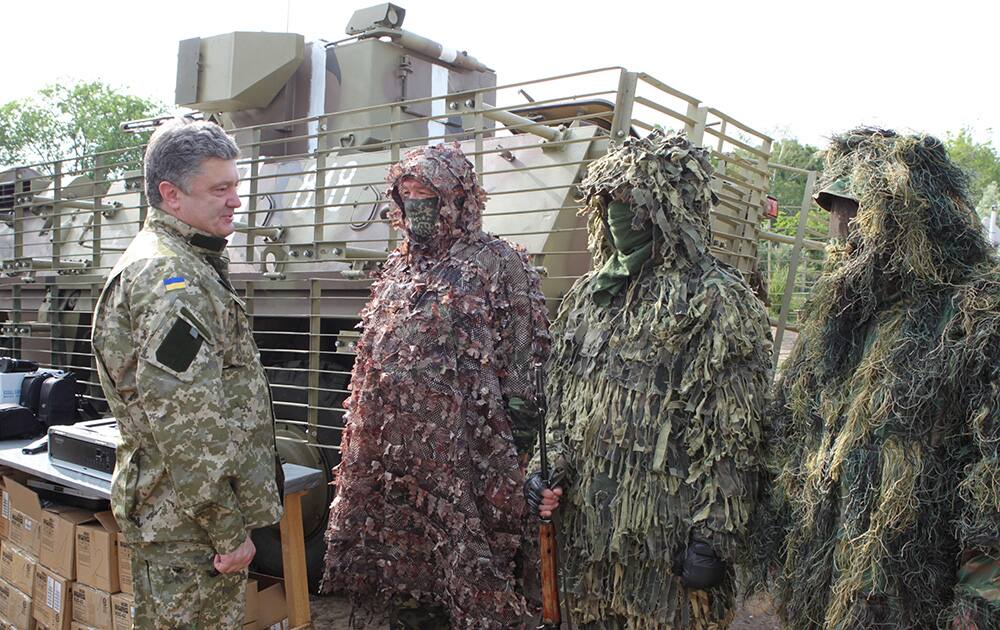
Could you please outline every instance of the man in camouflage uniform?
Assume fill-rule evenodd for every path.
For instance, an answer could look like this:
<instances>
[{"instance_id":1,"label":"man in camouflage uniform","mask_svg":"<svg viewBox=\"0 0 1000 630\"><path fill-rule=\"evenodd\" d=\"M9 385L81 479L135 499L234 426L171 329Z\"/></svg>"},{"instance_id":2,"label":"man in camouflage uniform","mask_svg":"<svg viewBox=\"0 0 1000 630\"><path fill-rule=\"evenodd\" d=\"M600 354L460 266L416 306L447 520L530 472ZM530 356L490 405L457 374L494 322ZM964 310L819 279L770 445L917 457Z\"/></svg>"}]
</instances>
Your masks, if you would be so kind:
<instances>
[{"instance_id":1,"label":"man in camouflage uniform","mask_svg":"<svg viewBox=\"0 0 1000 630\"><path fill-rule=\"evenodd\" d=\"M769 411L775 480L771 487L770 518L762 518L758 533L765 559L757 564L777 568L776 598L788 627L806 630L866 630L872 628L947 628L967 630L1000 628L1000 326L1000 268L968 198L966 178L936 138L861 127L834 137L828 151L823 185L816 201L833 214L829 267L810 295L802 330L776 384L774 402Z\"/></svg>"},{"instance_id":2,"label":"man in camouflage uniform","mask_svg":"<svg viewBox=\"0 0 1000 630\"><path fill-rule=\"evenodd\" d=\"M102 386L122 435L112 487L112 509L128 545L133 548L132 565L136 605L135 628L242 628L246 568L255 554L249 531L278 522L282 513L269 391L244 307L229 281L225 239L233 230L233 211L239 206L236 144L218 126L206 122L186 123L178 121L162 126L151 138L145 157L146 193L151 207L144 226L112 270L95 310L92 340Z\"/></svg>"},{"instance_id":3,"label":"man in camouflage uniform","mask_svg":"<svg viewBox=\"0 0 1000 630\"><path fill-rule=\"evenodd\" d=\"M644 139L630 139L590 165L582 185L590 218L590 247L595 260L593 270L579 279L565 297L552 330L553 350L548 369L547 443L560 488L549 490L538 472L530 475L524 492L543 518L557 509L563 488L567 495L557 512L567 606L578 628L589 630L719 630L730 623L735 596L734 564L742 553L761 475L763 409L770 380L770 338L766 311L739 273L711 257L710 209L715 199L709 186L712 170L706 149L692 145L684 136L654 133Z\"/></svg>"},{"instance_id":4,"label":"man in camouflage uniform","mask_svg":"<svg viewBox=\"0 0 1000 630\"><path fill-rule=\"evenodd\" d=\"M332 506L324 590L346 591L356 604L381 612L389 610L393 628L493 630L520 628L527 604L516 588L515 562L525 537L525 503L520 490L523 474L519 455L527 453L535 434L533 367L547 358L548 342L546 312L538 276L522 251L480 229L485 194L469 161L456 144L414 149L388 173L389 195L395 203L393 222L406 236L401 246L390 255L372 289L372 298L362 313L363 331L358 344L337 481L338 494Z\"/></svg>"}]
</instances>

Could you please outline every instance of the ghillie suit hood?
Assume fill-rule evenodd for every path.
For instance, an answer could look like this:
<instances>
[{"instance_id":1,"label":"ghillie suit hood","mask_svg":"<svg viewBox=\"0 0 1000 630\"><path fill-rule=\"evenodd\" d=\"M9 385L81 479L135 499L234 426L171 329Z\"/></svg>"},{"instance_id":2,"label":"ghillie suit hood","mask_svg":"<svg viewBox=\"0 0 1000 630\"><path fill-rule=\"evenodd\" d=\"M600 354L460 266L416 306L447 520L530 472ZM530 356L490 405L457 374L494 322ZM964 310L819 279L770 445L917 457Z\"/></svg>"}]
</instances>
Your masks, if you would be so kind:
<instances>
[{"instance_id":1,"label":"ghillie suit hood","mask_svg":"<svg viewBox=\"0 0 1000 630\"><path fill-rule=\"evenodd\" d=\"M517 458L534 439L538 420L516 412L534 405L533 367L547 359L549 346L545 306L537 275L522 251L478 229L484 196L469 162L455 144L412 150L389 174L390 195L400 204L397 187L402 177L414 176L437 190L442 201L440 229L433 240L421 244L408 239L387 259L364 311L341 446L342 460L337 473L338 494L332 506L324 590L346 591L357 605L383 613L402 598L413 598L426 606L439 606L448 611L453 629L518 629L527 604L515 588L514 561L525 540L525 505L522 495L523 474ZM393 217L402 227L402 214L398 206Z\"/></svg>"},{"instance_id":2,"label":"ghillie suit hood","mask_svg":"<svg viewBox=\"0 0 1000 630\"><path fill-rule=\"evenodd\" d=\"M578 280L563 301L553 332L553 355L548 364L548 440L567 495L560 508L563 570L568 579L569 605L577 622L616 618L628 629L681 628L698 629L723 627L730 617L734 596L732 569L723 584L708 591L687 590L672 572L673 558L695 534L710 541L717 553L732 565L740 549L758 484L762 410L770 380L770 333L764 308L738 273L709 255L710 166L706 149L694 146L682 135L653 134L642 140L630 139L592 164L582 186L586 196L595 269ZM651 244L642 265L623 266L625 277L606 274L621 242L622 212L631 212L632 233L645 236L626 242ZM617 228L609 214L619 213Z\"/></svg>"},{"instance_id":3,"label":"ghillie suit hood","mask_svg":"<svg viewBox=\"0 0 1000 630\"><path fill-rule=\"evenodd\" d=\"M955 614L968 614L982 628L1000 628L1000 473L1000 375L1000 274L966 194L965 177L935 138L862 128L835 137L827 154L826 180L848 177L860 204L854 229L807 302L805 324L780 378L769 417L773 424L774 469L778 473L770 503L770 524L759 527L759 548L770 551L773 563L784 565L776 588L783 615L791 627L834 629L947 627Z\"/></svg>"},{"instance_id":4,"label":"ghillie suit hood","mask_svg":"<svg viewBox=\"0 0 1000 630\"><path fill-rule=\"evenodd\" d=\"M667 151L674 141L657 132L646 139L642 146L632 142L626 149L590 164L586 179L581 185L585 192L585 202L590 214L589 248L593 257L595 272L590 289L596 300L605 305L646 267L666 266L686 271L695 267L707 269L715 260L707 258L711 237L709 211L718 200L708 185L712 169L706 158L708 152L696 147L682 146L668 159L660 159L657 152Z\"/></svg>"},{"instance_id":5,"label":"ghillie suit hood","mask_svg":"<svg viewBox=\"0 0 1000 630\"><path fill-rule=\"evenodd\" d=\"M456 143L442 144L415 149L407 153L401 161L390 167L386 180L388 184L388 195L395 202L389 216L392 226L404 232L406 238L400 248L401 255L412 261L438 260L457 242L474 240L482 230L482 213L485 207L486 195L480 184L472 165ZM407 178L411 178L436 191L441 203L437 234L426 243L414 238L405 220L402 201L399 190L400 183Z\"/></svg>"}]
</instances>

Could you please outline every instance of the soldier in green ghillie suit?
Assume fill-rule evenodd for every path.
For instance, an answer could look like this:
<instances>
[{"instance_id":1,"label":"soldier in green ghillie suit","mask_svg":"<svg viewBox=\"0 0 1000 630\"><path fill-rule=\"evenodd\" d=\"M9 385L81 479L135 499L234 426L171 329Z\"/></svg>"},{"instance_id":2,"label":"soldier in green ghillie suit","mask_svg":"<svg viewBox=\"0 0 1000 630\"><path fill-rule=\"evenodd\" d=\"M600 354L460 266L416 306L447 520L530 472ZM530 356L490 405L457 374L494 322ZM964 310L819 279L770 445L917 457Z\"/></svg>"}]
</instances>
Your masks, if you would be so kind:
<instances>
[{"instance_id":1,"label":"soldier in green ghillie suit","mask_svg":"<svg viewBox=\"0 0 1000 630\"><path fill-rule=\"evenodd\" d=\"M655 133L642 140L631 139L591 165L582 186L586 194L594 269L579 279L565 297L553 330L553 353L548 366L548 444L565 497L557 513L568 608L581 629L724 629L731 619L734 600L734 562L741 547L758 488L763 412L771 375L769 324L762 305L738 273L711 257L709 211L715 199L709 187L711 171L707 150L692 145L684 136ZM553 508L554 496L535 472L525 484L529 503L545 512Z\"/></svg>"},{"instance_id":2,"label":"soldier in green ghillie suit","mask_svg":"<svg viewBox=\"0 0 1000 630\"><path fill-rule=\"evenodd\" d=\"M770 415L777 478L771 489L771 528L760 527L761 547L780 567L776 590L782 616L791 629L934 628L1000 629L1000 270L969 202L964 174L950 161L940 141L923 135L904 136L878 129L858 129L834 138L827 156L826 181L846 183L858 206L847 239L836 247L830 269L819 281L809 302L804 327L780 377Z\"/></svg>"}]
</instances>

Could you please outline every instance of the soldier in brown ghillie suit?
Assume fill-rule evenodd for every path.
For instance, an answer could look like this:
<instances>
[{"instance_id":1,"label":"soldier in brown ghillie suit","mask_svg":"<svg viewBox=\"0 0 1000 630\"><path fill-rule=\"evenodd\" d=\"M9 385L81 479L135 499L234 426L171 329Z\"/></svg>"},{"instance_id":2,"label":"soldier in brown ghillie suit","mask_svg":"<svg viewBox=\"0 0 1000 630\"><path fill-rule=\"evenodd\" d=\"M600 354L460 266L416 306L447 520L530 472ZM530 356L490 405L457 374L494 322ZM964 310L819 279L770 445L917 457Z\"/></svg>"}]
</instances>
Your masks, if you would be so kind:
<instances>
[{"instance_id":1,"label":"soldier in brown ghillie suit","mask_svg":"<svg viewBox=\"0 0 1000 630\"><path fill-rule=\"evenodd\" d=\"M524 597L515 590L515 561L525 539L526 506L521 491L523 472L518 455L528 452L535 435L533 366L546 360L549 344L545 306L537 275L522 251L480 229L485 196L469 161L455 144L415 149L390 169L387 180L394 205L393 222L406 233L402 245L390 255L372 289L372 299L362 313L364 331L358 345L337 481L338 495L332 506L323 590L346 591L357 605L389 613L396 628L450 627L475 630L519 628L527 611Z\"/></svg>"},{"instance_id":2,"label":"soldier in brown ghillie suit","mask_svg":"<svg viewBox=\"0 0 1000 630\"><path fill-rule=\"evenodd\" d=\"M942 628L993 630L1000 628L1000 269L967 196L966 177L934 137L863 128L835 136L827 154L824 194L818 201L846 217L852 214L826 202L853 200L856 212L846 240L834 248L830 269L819 281L808 302L804 326L780 376L770 414L776 479L768 519L761 519L759 549L770 558L757 564L779 568L776 592L788 628L815 630Z\"/></svg>"},{"instance_id":3,"label":"soldier in brown ghillie suit","mask_svg":"<svg viewBox=\"0 0 1000 630\"><path fill-rule=\"evenodd\" d=\"M765 309L738 273L711 257L709 211L715 198L709 187L711 171L707 150L692 145L684 136L655 133L642 140L631 139L590 165L583 187L590 216L594 269L578 280L564 299L553 329L553 354L548 367L548 445L565 496L558 511L562 569L567 581L567 605L579 628L612 630L719 629L728 626L734 602L734 564L741 549L757 492L762 438L761 419L770 379L770 335ZM526 483L526 495L544 514L555 507L558 490L541 490L537 472Z\"/></svg>"}]
</instances>

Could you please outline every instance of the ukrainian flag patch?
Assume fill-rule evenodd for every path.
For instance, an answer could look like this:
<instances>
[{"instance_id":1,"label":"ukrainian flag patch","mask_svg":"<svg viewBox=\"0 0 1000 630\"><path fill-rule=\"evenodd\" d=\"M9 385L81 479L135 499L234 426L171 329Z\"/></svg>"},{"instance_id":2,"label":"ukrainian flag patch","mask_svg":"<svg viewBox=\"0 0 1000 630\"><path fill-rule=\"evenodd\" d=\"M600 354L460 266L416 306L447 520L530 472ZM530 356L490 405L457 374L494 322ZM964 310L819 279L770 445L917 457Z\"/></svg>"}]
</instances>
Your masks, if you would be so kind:
<instances>
[{"instance_id":1,"label":"ukrainian flag patch","mask_svg":"<svg viewBox=\"0 0 1000 630\"><path fill-rule=\"evenodd\" d=\"M186 288L186 282L184 277L180 276L176 276L163 280L163 284L166 291L170 291L182 289Z\"/></svg>"}]
</instances>

